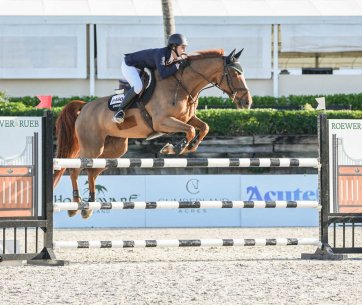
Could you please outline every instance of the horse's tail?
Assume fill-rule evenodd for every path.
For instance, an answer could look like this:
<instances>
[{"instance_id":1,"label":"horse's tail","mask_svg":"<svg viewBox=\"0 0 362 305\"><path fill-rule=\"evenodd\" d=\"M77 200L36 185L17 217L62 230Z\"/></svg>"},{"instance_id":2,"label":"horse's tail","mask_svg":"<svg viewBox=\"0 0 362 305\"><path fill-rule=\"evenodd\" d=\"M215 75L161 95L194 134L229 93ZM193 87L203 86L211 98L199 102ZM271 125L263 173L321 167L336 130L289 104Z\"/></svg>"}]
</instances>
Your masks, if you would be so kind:
<instances>
[{"instance_id":1,"label":"horse's tail","mask_svg":"<svg viewBox=\"0 0 362 305\"><path fill-rule=\"evenodd\" d=\"M57 148L56 158L76 158L79 154L79 145L77 137L75 133L75 122L82 108L86 103L80 100L76 100L71 102L63 108L56 122L56 126ZM53 187L55 187L64 173L66 169L56 170L53 176Z\"/></svg>"}]
</instances>

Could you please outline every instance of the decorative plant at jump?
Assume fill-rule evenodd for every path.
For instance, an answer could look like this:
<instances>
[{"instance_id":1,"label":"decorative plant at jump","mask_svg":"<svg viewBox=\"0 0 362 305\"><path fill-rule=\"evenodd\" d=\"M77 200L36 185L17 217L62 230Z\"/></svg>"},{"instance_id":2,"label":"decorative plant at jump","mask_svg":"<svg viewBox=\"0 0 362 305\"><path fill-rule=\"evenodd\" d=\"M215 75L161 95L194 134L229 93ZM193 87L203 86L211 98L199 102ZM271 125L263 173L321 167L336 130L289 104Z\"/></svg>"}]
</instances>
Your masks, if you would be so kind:
<instances>
[{"instance_id":1,"label":"decorative plant at jump","mask_svg":"<svg viewBox=\"0 0 362 305\"><path fill-rule=\"evenodd\" d=\"M101 185L97 184L96 183L95 189L96 187L97 195L97 196L101 194L105 195L105 192L108 192L107 188ZM90 188L86 187L83 192L84 195L88 193ZM85 186L89 185L88 180L84 183Z\"/></svg>"}]
</instances>

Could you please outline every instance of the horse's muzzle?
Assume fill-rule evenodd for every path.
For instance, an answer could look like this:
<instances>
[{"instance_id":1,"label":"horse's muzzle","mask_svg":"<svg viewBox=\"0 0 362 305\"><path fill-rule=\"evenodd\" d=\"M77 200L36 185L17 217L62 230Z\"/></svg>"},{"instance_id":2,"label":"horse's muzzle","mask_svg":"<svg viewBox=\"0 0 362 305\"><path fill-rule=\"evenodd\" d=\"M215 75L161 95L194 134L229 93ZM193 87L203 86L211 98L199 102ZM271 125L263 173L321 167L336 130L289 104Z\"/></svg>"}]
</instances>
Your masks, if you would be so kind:
<instances>
[{"instance_id":1,"label":"horse's muzzle","mask_svg":"<svg viewBox=\"0 0 362 305\"><path fill-rule=\"evenodd\" d=\"M248 95L244 97L246 98L240 99L239 98L236 102L236 107L239 109L250 109L253 103L251 95L248 94Z\"/></svg>"}]
</instances>

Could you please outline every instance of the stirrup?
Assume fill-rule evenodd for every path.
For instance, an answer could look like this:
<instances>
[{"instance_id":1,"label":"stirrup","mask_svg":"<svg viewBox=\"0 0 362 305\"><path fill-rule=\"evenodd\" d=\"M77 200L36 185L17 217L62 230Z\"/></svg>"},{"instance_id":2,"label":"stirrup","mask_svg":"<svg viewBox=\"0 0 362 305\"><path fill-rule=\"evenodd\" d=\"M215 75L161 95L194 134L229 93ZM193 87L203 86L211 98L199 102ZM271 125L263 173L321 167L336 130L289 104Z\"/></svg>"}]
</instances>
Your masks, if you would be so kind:
<instances>
[{"instance_id":1,"label":"stirrup","mask_svg":"<svg viewBox=\"0 0 362 305\"><path fill-rule=\"evenodd\" d=\"M112 119L112 122L119 124L120 124L124 122L125 112L122 110L121 110L114 114L114 115Z\"/></svg>"}]
</instances>

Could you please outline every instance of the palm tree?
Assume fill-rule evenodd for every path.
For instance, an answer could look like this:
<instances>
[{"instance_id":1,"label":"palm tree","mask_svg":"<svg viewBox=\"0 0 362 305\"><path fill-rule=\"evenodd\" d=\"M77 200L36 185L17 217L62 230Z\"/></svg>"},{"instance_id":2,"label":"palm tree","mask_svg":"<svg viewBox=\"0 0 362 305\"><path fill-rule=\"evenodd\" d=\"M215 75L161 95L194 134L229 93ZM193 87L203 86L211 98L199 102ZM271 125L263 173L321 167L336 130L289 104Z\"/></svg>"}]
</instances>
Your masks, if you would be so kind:
<instances>
[{"instance_id":1,"label":"palm tree","mask_svg":"<svg viewBox=\"0 0 362 305\"><path fill-rule=\"evenodd\" d=\"M175 33L175 24L172 6L172 0L161 0L162 6L163 17L164 33L165 45L167 45L167 41L169 36L174 33Z\"/></svg>"}]
</instances>

